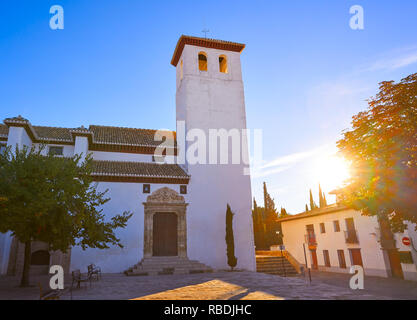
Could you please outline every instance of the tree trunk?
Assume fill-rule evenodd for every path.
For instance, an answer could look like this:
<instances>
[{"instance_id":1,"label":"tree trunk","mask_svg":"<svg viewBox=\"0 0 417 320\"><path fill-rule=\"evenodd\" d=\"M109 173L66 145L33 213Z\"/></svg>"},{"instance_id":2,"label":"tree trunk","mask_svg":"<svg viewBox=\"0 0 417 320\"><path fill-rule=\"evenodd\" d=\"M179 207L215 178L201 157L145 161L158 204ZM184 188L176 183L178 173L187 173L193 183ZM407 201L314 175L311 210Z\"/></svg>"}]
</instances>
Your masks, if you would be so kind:
<instances>
[{"instance_id":1,"label":"tree trunk","mask_svg":"<svg viewBox=\"0 0 417 320\"><path fill-rule=\"evenodd\" d=\"M20 287L28 287L29 285L29 276L31 260L31 241L27 241L25 242L24 259L24 264L22 276L21 281Z\"/></svg>"},{"instance_id":2,"label":"tree trunk","mask_svg":"<svg viewBox=\"0 0 417 320\"><path fill-rule=\"evenodd\" d=\"M380 242L382 250L385 250L387 254L390 266L391 272L393 277L403 279L403 273L399 256L398 250L395 245L395 240L394 235L391 229L388 218L384 215L379 215L378 220L380 227L380 233L381 237Z\"/></svg>"}]
</instances>

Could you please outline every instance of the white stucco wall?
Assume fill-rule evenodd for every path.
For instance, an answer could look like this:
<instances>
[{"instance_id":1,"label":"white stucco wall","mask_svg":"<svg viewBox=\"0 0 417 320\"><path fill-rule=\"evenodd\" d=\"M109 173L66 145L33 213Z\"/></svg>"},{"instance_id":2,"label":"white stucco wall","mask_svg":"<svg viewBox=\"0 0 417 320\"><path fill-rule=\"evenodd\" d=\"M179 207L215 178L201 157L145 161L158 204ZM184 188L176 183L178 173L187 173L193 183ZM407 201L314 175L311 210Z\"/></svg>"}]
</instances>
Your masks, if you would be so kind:
<instances>
[{"instance_id":1,"label":"white stucco wall","mask_svg":"<svg viewBox=\"0 0 417 320\"><path fill-rule=\"evenodd\" d=\"M222 165L194 164L188 164L188 172L191 176L190 185L190 196L192 200L188 208L189 242L188 252L190 257L205 263L215 268L227 268L226 246L225 239L225 221L226 205L229 203L234 214L234 225L235 254L238 259L237 267L249 270L256 270L251 211L251 193L250 176L243 174L244 164L231 164L231 149L229 144L229 164ZM239 53L214 49L203 48L189 45L185 45L179 62L177 66L177 91L176 96L177 120L185 121L187 131L195 128L203 130L208 138L208 130L223 128L227 130L234 128L241 130L246 128L246 119L243 86ZM208 62L208 71L198 71L198 54L201 50L207 54ZM228 74L220 73L218 59L220 55L226 55L228 63ZM181 59L183 63L183 79L180 78L180 70Z\"/></svg>"},{"instance_id":2,"label":"white stucco wall","mask_svg":"<svg viewBox=\"0 0 417 320\"><path fill-rule=\"evenodd\" d=\"M63 147L63 156L66 157L72 157L74 154L74 146L72 145L53 144L52 144L47 144L43 151L42 152L43 155L47 155L49 151L49 147L53 146L62 147ZM41 144L37 143L34 144L37 148L41 146Z\"/></svg>"},{"instance_id":3,"label":"white stucco wall","mask_svg":"<svg viewBox=\"0 0 417 320\"><path fill-rule=\"evenodd\" d=\"M153 162L152 159L152 154L140 154L128 153L114 152L94 151L90 151L94 160L118 161L122 161L143 162ZM166 163L175 163L175 156L164 156L165 162Z\"/></svg>"},{"instance_id":4,"label":"white stucco wall","mask_svg":"<svg viewBox=\"0 0 417 320\"><path fill-rule=\"evenodd\" d=\"M116 246L112 246L108 249L99 249L89 248L84 250L79 246L73 247L71 253L71 270L79 269L85 272L89 264L93 263L101 267L103 272L116 273L122 272L139 262L143 256L144 211L143 203L150 194L143 194L143 183L130 183L100 182L98 185L98 191L109 190L106 196L112 199L103 206L105 216L107 221L115 215L120 214L124 211L131 211L133 215L128 222L126 228L116 230L116 234L125 248L120 248ZM180 193L180 185L166 184L151 184L151 193L162 187L168 187ZM184 197L186 202L189 202L189 195L185 193Z\"/></svg>"},{"instance_id":5,"label":"white stucco wall","mask_svg":"<svg viewBox=\"0 0 417 320\"><path fill-rule=\"evenodd\" d=\"M303 245L305 241L306 225L313 224L317 242L317 256L320 269L339 272L349 272L349 268L352 264L348 248L360 248L365 274L379 276L388 276L386 264L384 258L383 253L377 240L378 228L376 217L372 217L362 216L358 211L347 209L332 213L286 221L282 221L283 240L286 248L300 263L305 264ZM355 227L358 233L359 244L346 244L344 234L346 227L345 218L353 218ZM347 269L343 269L339 268L339 263L337 250L344 250ZM323 250L329 250L331 268L325 268L324 263ZM339 220L340 229L339 233L334 231L333 221ZM309 267L311 265L311 255L306 244L306 250ZM325 223L325 227L326 233L320 233L320 223Z\"/></svg>"}]
</instances>

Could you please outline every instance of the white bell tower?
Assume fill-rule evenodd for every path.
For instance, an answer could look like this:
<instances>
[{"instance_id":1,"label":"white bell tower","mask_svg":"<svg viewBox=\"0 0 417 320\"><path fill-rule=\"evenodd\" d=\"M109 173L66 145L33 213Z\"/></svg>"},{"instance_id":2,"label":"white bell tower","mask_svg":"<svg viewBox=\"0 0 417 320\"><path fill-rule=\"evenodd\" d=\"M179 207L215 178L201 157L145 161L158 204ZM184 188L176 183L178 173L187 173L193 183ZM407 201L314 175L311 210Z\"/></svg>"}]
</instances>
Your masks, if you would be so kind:
<instances>
[{"instance_id":1,"label":"white bell tower","mask_svg":"<svg viewBox=\"0 0 417 320\"><path fill-rule=\"evenodd\" d=\"M247 159L246 138L242 133L246 128L246 118L240 54L246 45L239 43L187 36L180 36L171 62L176 68L176 101L177 139L181 139L178 126L178 121L185 123L186 134L195 129L205 134L207 147L206 162L193 164L186 160L187 170L191 177L188 189L190 202L187 211L188 256L216 268L227 268L225 233L226 209L228 203L234 213L233 224L235 248L235 255L238 260L236 268L252 270L256 269L251 209L252 203L250 175L244 170L249 165L241 160ZM239 131L240 141L240 155L238 161L232 159L232 139L228 138L228 150L221 146L221 139L217 138L217 157L211 156L209 132L213 130L224 129L228 132ZM221 151L228 156L227 163L221 160ZM187 141L186 146L192 145L194 141ZM213 158L217 158L217 164L213 164Z\"/></svg>"}]
</instances>

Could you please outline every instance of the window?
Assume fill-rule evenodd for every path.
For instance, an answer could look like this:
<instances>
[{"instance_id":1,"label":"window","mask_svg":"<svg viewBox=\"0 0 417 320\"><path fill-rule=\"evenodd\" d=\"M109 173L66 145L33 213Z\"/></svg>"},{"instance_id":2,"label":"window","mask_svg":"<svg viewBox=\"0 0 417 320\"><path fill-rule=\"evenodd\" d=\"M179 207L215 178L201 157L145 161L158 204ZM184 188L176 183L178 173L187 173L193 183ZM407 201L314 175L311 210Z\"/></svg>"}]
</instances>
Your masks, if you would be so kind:
<instances>
[{"instance_id":1,"label":"window","mask_svg":"<svg viewBox=\"0 0 417 320\"><path fill-rule=\"evenodd\" d=\"M48 251L44 250L40 250L33 252L31 255L31 265L49 265L50 261L50 255Z\"/></svg>"},{"instance_id":2,"label":"window","mask_svg":"<svg viewBox=\"0 0 417 320\"><path fill-rule=\"evenodd\" d=\"M202 52L201 51L198 55L199 70L202 71L207 71L207 57L206 53Z\"/></svg>"},{"instance_id":3,"label":"window","mask_svg":"<svg viewBox=\"0 0 417 320\"><path fill-rule=\"evenodd\" d=\"M150 193L150 184L143 184L143 193Z\"/></svg>"},{"instance_id":4,"label":"window","mask_svg":"<svg viewBox=\"0 0 417 320\"><path fill-rule=\"evenodd\" d=\"M180 188L180 194L187 194L187 186L185 185L181 185Z\"/></svg>"},{"instance_id":5,"label":"window","mask_svg":"<svg viewBox=\"0 0 417 320\"><path fill-rule=\"evenodd\" d=\"M346 218L345 220L346 224L346 227L348 231L353 230L355 230L354 222L353 218Z\"/></svg>"},{"instance_id":6,"label":"window","mask_svg":"<svg viewBox=\"0 0 417 320\"><path fill-rule=\"evenodd\" d=\"M57 146L50 146L49 149L49 154L52 155L63 155L63 147Z\"/></svg>"},{"instance_id":7,"label":"window","mask_svg":"<svg viewBox=\"0 0 417 320\"><path fill-rule=\"evenodd\" d=\"M330 263L329 251L327 250L323 250L323 252L324 262L326 267L330 267L331 266Z\"/></svg>"},{"instance_id":8,"label":"window","mask_svg":"<svg viewBox=\"0 0 417 320\"><path fill-rule=\"evenodd\" d=\"M180 78L182 81L183 77L183 60L181 60L180 65Z\"/></svg>"},{"instance_id":9,"label":"window","mask_svg":"<svg viewBox=\"0 0 417 320\"><path fill-rule=\"evenodd\" d=\"M334 232L340 232L340 225L338 220L334 220L336 221L333 221L334 227Z\"/></svg>"},{"instance_id":10,"label":"window","mask_svg":"<svg viewBox=\"0 0 417 320\"><path fill-rule=\"evenodd\" d=\"M346 262L344 252L343 250L337 250L338 257L339 263L339 267L345 269L346 267Z\"/></svg>"},{"instance_id":11,"label":"window","mask_svg":"<svg viewBox=\"0 0 417 320\"><path fill-rule=\"evenodd\" d=\"M228 73L227 60L226 56L222 55L219 58L219 71L223 73Z\"/></svg>"},{"instance_id":12,"label":"window","mask_svg":"<svg viewBox=\"0 0 417 320\"><path fill-rule=\"evenodd\" d=\"M325 229L325 224L324 223L320 223L320 231L321 233L325 233L326 232Z\"/></svg>"}]
</instances>

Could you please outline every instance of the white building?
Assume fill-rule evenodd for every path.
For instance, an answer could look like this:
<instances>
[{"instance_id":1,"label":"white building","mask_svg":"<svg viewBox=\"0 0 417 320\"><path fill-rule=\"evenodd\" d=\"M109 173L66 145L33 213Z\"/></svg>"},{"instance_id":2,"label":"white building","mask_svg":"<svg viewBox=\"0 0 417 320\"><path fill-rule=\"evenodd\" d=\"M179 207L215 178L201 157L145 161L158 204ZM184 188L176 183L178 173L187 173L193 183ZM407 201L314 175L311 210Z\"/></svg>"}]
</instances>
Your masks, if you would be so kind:
<instances>
[{"instance_id":1,"label":"white building","mask_svg":"<svg viewBox=\"0 0 417 320\"><path fill-rule=\"evenodd\" d=\"M283 242L287 251L301 264L305 265L305 259L310 268L331 272L348 273L352 265L363 265L365 275L387 277L393 276L389 255L381 249L380 238L380 228L375 216L364 216L358 211L347 208L339 204L335 204L323 208L278 219L281 223L283 236ZM400 254L400 267L397 273L405 279L417 281L417 248L412 245L417 245L417 235L414 229L414 225L409 224L408 229L403 233L394 234L395 244ZM403 242L403 238L410 238L411 244L406 246Z\"/></svg>"},{"instance_id":2,"label":"white building","mask_svg":"<svg viewBox=\"0 0 417 320\"><path fill-rule=\"evenodd\" d=\"M36 126L20 116L6 119L0 127L0 144L12 146L47 144L47 151L63 156L91 153L94 161L94 180L98 182L98 190L110 189L107 195L112 199L103 207L107 218L127 210L134 212L126 228L116 230L124 248L114 247L102 250L73 247L70 254L52 253L41 243L34 243L33 256L38 268L44 272L48 264L62 263L67 270L78 269L85 271L88 264L93 263L100 266L104 272L122 272L130 268L130 273L138 273L206 271L210 268L227 268L225 233L225 216L227 203L231 206L234 215L235 254L238 260L237 268L255 271L255 258L251 212L251 195L250 176L244 173L245 166L242 162L231 164L231 148L225 153L230 157L227 164L190 163L187 158L185 163L176 163L182 151L180 147L174 147L174 156L166 156L163 165L154 156L155 149L162 142L154 140L155 130L139 129L91 125L87 128L65 128ZM176 68L176 118L185 125L187 137L190 130L198 129L208 136L209 129L246 129L246 118L240 56L245 46L238 43L185 36L181 36L175 49L171 62ZM4 233L0 238L0 273L15 274L21 272L23 265L23 245ZM175 132L167 132L168 136L175 137Z\"/></svg>"}]
</instances>

